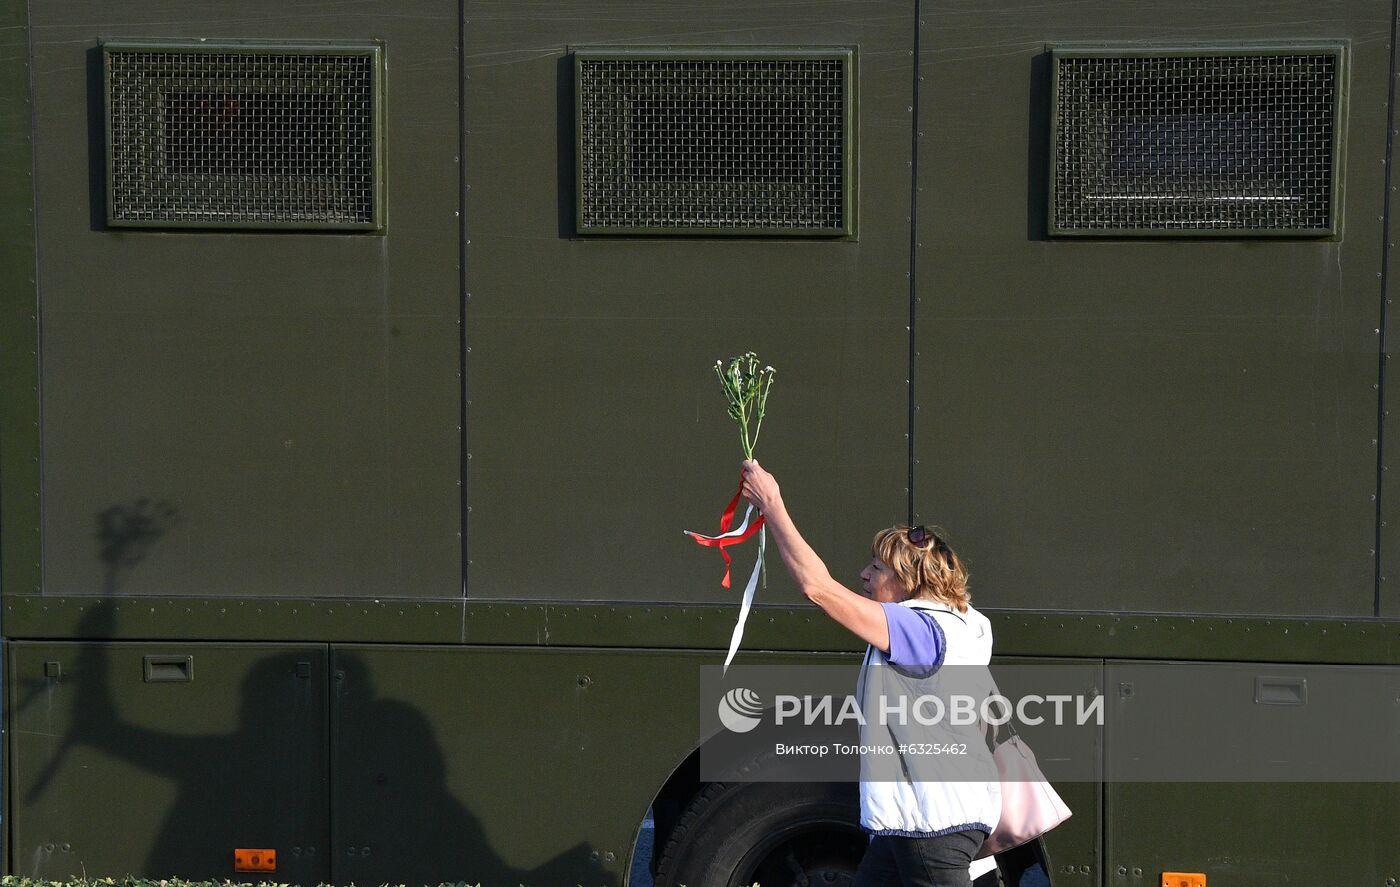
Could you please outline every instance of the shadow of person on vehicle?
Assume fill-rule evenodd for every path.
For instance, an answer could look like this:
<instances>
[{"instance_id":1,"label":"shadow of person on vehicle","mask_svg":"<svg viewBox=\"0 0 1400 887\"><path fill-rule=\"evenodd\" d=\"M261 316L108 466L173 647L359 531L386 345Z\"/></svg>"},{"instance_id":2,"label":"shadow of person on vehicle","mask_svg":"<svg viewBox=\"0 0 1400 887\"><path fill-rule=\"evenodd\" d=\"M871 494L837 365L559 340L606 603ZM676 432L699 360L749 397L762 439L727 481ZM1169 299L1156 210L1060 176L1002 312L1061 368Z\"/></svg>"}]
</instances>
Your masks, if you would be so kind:
<instances>
[{"instance_id":1,"label":"shadow of person on vehicle","mask_svg":"<svg viewBox=\"0 0 1400 887\"><path fill-rule=\"evenodd\" d=\"M97 513L95 536L98 543L98 555L103 564L103 599L114 596L126 575L147 556L152 547L180 518L178 509L167 501L142 497L127 504L117 504ZM10 714L11 719L19 717L36 702L47 697L51 688L48 678L25 678L14 676L19 695ZM59 745L29 791L27 800L34 800L43 793L76 738L70 732ZM74 632L74 638L107 637L111 631L105 620L91 610ZM96 635L90 632L105 629L107 633Z\"/></svg>"},{"instance_id":2,"label":"shadow of person on vehicle","mask_svg":"<svg viewBox=\"0 0 1400 887\"><path fill-rule=\"evenodd\" d=\"M582 843L537 867L525 869L507 864L494 849L480 820L449 782L449 762L429 720L419 709L399 699L379 695L364 661L352 652L336 651L334 677L336 805L335 846L346 848L344 866L336 858L335 882L431 884L457 882L536 887L619 883L604 872L590 846ZM542 829L548 820L548 799L540 798L540 816L511 826Z\"/></svg>"},{"instance_id":3,"label":"shadow of person on vehicle","mask_svg":"<svg viewBox=\"0 0 1400 887\"><path fill-rule=\"evenodd\" d=\"M68 804L81 793L84 811L64 822L76 851L70 864L103 874L211 880L276 880L283 883L435 884L456 882L547 887L619 883L597 864L597 853L583 843L537 867L510 866L495 852L478 817L449 786L448 755L424 712L403 700L379 696L364 662L352 652L336 651L331 674L325 645L287 642L272 650L252 643L108 643L121 635L118 607L134 601L117 590L179 517L170 505L143 500L98 514L97 536L106 570L105 596L88 601L72 636L82 642L58 683L29 688L30 700L56 690L59 708L69 711L67 727L35 778L17 781L29 810L43 803ZM279 853L276 875L233 872L234 848L270 848ZM142 799L148 812L113 826L133 797ZM149 809L167 795L174 794L163 814ZM95 841L93 831L122 835L120 840Z\"/></svg>"},{"instance_id":4,"label":"shadow of person on vehicle","mask_svg":"<svg viewBox=\"0 0 1400 887\"><path fill-rule=\"evenodd\" d=\"M104 566L104 595L115 595L120 584L130 572L148 556L154 545L180 522L180 512L173 504L164 500L155 501L143 496L128 505L115 505L98 513L96 535L99 545L99 557Z\"/></svg>"},{"instance_id":5,"label":"shadow of person on vehicle","mask_svg":"<svg viewBox=\"0 0 1400 887\"><path fill-rule=\"evenodd\" d=\"M322 871L329 845L326 824L325 676L314 650L303 649L260 655L228 645L114 645L92 642L83 645L69 679L72 717L66 745L77 745L68 764L81 766L94 787L93 795L118 804L122 798L145 798L146 805L170 791L149 778L153 774L173 787L173 796L137 869L138 844L129 847L133 858L121 860L138 876L217 880L232 877L234 848L277 849L283 877ZM115 632L117 611L112 600L91 603L77 634L86 639L110 638ZM47 783L40 780L30 791L26 801L33 804ZM238 699L236 720L231 730L227 703ZM84 864L102 867L116 860L93 859ZM129 838L147 837L137 826ZM79 835L76 846L92 846Z\"/></svg>"}]
</instances>

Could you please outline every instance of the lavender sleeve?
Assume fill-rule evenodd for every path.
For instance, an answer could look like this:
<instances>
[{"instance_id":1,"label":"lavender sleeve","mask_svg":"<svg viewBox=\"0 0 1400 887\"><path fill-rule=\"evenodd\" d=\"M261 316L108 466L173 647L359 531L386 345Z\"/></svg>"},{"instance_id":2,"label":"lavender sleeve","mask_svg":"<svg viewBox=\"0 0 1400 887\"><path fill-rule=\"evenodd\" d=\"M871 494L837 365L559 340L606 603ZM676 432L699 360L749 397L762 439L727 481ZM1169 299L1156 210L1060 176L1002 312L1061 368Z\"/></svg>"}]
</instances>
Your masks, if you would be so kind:
<instances>
[{"instance_id":1,"label":"lavender sleeve","mask_svg":"<svg viewBox=\"0 0 1400 887\"><path fill-rule=\"evenodd\" d=\"M946 644L944 634L934 617L921 611L894 603L883 603L890 636L889 661L897 667L925 675L934 673L943 662Z\"/></svg>"}]
</instances>

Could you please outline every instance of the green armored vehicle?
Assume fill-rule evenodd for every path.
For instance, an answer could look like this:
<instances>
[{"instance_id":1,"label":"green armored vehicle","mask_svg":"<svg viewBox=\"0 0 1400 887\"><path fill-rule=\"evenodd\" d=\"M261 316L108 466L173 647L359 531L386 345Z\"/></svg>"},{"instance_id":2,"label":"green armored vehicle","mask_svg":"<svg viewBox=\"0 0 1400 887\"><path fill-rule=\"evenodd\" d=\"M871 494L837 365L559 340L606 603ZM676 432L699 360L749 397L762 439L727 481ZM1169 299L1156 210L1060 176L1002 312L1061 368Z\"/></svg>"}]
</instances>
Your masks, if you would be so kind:
<instances>
[{"instance_id":1,"label":"green armored vehicle","mask_svg":"<svg viewBox=\"0 0 1400 887\"><path fill-rule=\"evenodd\" d=\"M864 847L848 785L702 781L700 672L724 657L738 596L718 585L718 560L679 533L708 529L737 480L739 458L709 366L749 348L780 369L760 452L816 550L853 585L875 530L898 522L941 523L972 567L974 603L993 618L998 662L1077 668L1075 692L1105 697L1100 755L1190 726L1142 688L1164 666L1219 669L1221 693L1264 730L1332 711L1317 673L1394 675L1400 663L1399 492L1387 473L1399 387L1389 376L1396 110L1396 12L1389 2L1174 3L594 2L124 3L7 1L0 9L0 627L4 640L4 871L48 879L103 874L336 883L626 884L634 862L671 887L723 869L728 884L844 884ZM1379 751L1376 780L1085 780L1057 785L1075 815L1046 838L1056 886L1150 887L1170 872L1202 874L1213 887L1297 883L1391 886L1400 875L1400 791ZM737 662L857 665L860 650L771 568ZM1373 698L1374 728L1397 740L1395 696ZM654 858L632 859L647 810L655 814Z\"/></svg>"}]
</instances>

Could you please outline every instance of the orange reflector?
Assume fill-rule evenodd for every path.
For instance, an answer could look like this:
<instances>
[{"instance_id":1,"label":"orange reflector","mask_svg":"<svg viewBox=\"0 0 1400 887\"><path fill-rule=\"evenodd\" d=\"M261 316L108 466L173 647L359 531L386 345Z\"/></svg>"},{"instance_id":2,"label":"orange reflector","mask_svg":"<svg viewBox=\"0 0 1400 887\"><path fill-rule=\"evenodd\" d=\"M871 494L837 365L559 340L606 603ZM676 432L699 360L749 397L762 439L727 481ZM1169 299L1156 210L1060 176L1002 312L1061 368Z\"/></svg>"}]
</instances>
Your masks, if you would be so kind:
<instances>
[{"instance_id":1,"label":"orange reflector","mask_svg":"<svg viewBox=\"0 0 1400 887\"><path fill-rule=\"evenodd\" d=\"M234 871L239 872L276 872L276 849L234 849Z\"/></svg>"},{"instance_id":2,"label":"orange reflector","mask_svg":"<svg viewBox=\"0 0 1400 887\"><path fill-rule=\"evenodd\" d=\"M1206 877L1204 873L1162 872L1161 887L1206 887Z\"/></svg>"}]
</instances>

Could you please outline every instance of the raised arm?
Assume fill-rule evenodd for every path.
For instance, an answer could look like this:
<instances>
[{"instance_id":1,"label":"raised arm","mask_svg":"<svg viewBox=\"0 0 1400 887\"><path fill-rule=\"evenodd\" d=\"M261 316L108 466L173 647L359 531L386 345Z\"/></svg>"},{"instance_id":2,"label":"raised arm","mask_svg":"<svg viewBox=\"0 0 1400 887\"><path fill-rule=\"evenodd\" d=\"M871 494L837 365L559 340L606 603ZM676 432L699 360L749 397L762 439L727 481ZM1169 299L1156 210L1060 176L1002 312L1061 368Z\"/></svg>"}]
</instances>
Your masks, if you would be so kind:
<instances>
[{"instance_id":1,"label":"raised arm","mask_svg":"<svg viewBox=\"0 0 1400 887\"><path fill-rule=\"evenodd\" d=\"M743 493L765 515L765 523L779 551L785 566L804 595L835 620L860 638L883 652L889 652L890 638L887 619L881 604L848 589L833 579L826 565L800 534L787 511L775 478L755 461L744 461L742 467L744 480Z\"/></svg>"}]
</instances>

